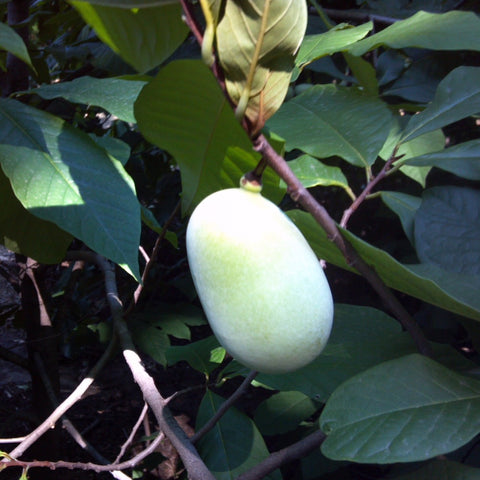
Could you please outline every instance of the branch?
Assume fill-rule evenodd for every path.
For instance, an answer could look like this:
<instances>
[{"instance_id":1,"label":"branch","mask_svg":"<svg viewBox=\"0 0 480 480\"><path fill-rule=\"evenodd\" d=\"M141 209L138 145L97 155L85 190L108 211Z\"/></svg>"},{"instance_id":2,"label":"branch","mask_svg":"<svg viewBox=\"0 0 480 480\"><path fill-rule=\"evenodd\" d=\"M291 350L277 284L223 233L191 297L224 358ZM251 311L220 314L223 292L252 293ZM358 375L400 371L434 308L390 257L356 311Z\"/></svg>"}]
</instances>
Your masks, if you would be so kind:
<instances>
[{"instance_id":1,"label":"branch","mask_svg":"<svg viewBox=\"0 0 480 480\"><path fill-rule=\"evenodd\" d=\"M16 459L5 461L0 464L0 467L4 468L9 467L29 467L27 468L40 467L49 468L53 470L59 468L90 470L98 472L108 472L118 470L118 471L135 467L142 460L155 451L158 446L164 438L164 434L159 434L149 446L141 452L130 459L116 464L97 464L89 462L76 462L58 461L54 462L48 461L21 461Z\"/></svg>"},{"instance_id":2,"label":"branch","mask_svg":"<svg viewBox=\"0 0 480 480\"><path fill-rule=\"evenodd\" d=\"M340 224L341 228L346 228L349 219L353 213L357 210L360 205L367 197L378 183L386 177L394 162L401 158L404 155L397 156L398 146L394 150L392 154L381 170L376 176L371 179L365 188L362 192L354 201L349 208L344 211Z\"/></svg>"},{"instance_id":3,"label":"branch","mask_svg":"<svg viewBox=\"0 0 480 480\"><path fill-rule=\"evenodd\" d=\"M21 367L29 371L30 369L28 360L24 357L0 345L0 358Z\"/></svg>"},{"instance_id":4,"label":"branch","mask_svg":"<svg viewBox=\"0 0 480 480\"><path fill-rule=\"evenodd\" d=\"M138 286L134 293L133 298L125 311L124 316L130 314L133 309L138 302L140 296L144 288L144 284L155 261L161 244L167 234L168 228L180 209L181 205L181 201L178 201L174 209L165 223L162 228L162 229L157 238L153 249L149 259L148 260L142 275L142 281Z\"/></svg>"},{"instance_id":5,"label":"branch","mask_svg":"<svg viewBox=\"0 0 480 480\"><path fill-rule=\"evenodd\" d=\"M283 449L273 453L264 460L239 476L236 480L257 480L266 477L269 473L294 460L304 457L319 447L327 436L320 430L318 430L299 441L290 445Z\"/></svg>"},{"instance_id":6,"label":"branch","mask_svg":"<svg viewBox=\"0 0 480 480\"><path fill-rule=\"evenodd\" d=\"M412 337L419 351L423 354L431 356L431 346L418 325L378 275L360 256L353 247L342 235L336 224L322 205L320 205L294 174L287 163L271 146L264 136L260 135L254 142L254 148L261 153L271 167L282 179L287 185L290 196L310 213L327 234L328 238L334 243L344 256L348 264L357 270L370 284L384 302L388 308Z\"/></svg>"},{"instance_id":7,"label":"branch","mask_svg":"<svg viewBox=\"0 0 480 480\"><path fill-rule=\"evenodd\" d=\"M167 406L167 400L163 398L156 387L153 379L147 372L142 364L141 360L135 349L131 336L123 316L123 306L118 294L114 267L103 257L97 254L88 252L76 252L83 258L95 263L102 271L104 276L106 295L114 323L114 327L122 348L124 358L131 371L134 379L141 389L145 400L149 405L158 422L160 429L170 441L178 453L188 473L191 480L215 480L213 475L208 469L186 434L176 421Z\"/></svg>"},{"instance_id":8,"label":"branch","mask_svg":"<svg viewBox=\"0 0 480 480\"><path fill-rule=\"evenodd\" d=\"M19 457L58 421L83 395L88 389L98 374L106 364L114 351L116 344L115 340L112 340L100 359L78 386L52 413L48 418L25 438L15 449L10 452L10 456L14 458Z\"/></svg>"},{"instance_id":9,"label":"branch","mask_svg":"<svg viewBox=\"0 0 480 480\"><path fill-rule=\"evenodd\" d=\"M120 451L117 457L113 463L118 463L124 455L128 446L132 443L134 438L148 411L148 405L149 404L145 403L143 408L136 423L133 428L129 436L122 446Z\"/></svg>"},{"instance_id":10,"label":"branch","mask_svg":"<svg viewBox=\"0 0 480 480\"><path fill-rule=\"evenodd\" d=\"M220 419L227 411L245 392L251 383L258 373L255 371L251 371L245 378L241 384L233 394L223 403L214 416L212 416L206 424L197 432L191 437L190 441L194 444L207 433L213 428Z\"/></svg>"}]
</instances>

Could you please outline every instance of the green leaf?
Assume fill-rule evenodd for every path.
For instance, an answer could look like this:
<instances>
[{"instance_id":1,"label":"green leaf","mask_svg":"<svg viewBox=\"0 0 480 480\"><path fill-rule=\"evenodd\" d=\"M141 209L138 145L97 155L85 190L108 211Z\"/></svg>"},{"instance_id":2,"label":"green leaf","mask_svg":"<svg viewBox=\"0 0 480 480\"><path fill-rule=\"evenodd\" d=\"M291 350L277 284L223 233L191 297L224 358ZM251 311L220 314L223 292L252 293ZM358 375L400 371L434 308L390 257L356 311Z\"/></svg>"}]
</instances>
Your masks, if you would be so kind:
<instances>
[{"instance_id":1,"label":"green leaf","mask_svg":"<svg viewBox=\"0 0 480 480\"><path fill-rule=\"evenodd\" d=\"M129 9L151 7L173 4L178 4L180 0L88 0L89 3L95 5L100 5L104 6L124 8ZM87 1L87 0L80 0L83 1Z\"/></svg>"},{"instance_id":2,"label":"green leaf","mask_svg":"<svg viewBox=\"0 0 480 480\"><path fill-rule=\"evenodd\" d=\"M408 166L433 166L470 180L480 180L480 162L477 161L480 156L480 140L476 139L459 144L436 152L423 154L406 160L403 163Z\"/></svg>"},{"instance_id":3,"label":"green leaf","mask_svg":"<svg viewBox=\"0 0 480 480\"><path fill-rule=\"evenodd\" d=\"M255 412L254 421L257 427L263 435L271 435L282 434L295 429L302 421L313 415L318 408L311 398L300 392L296 391L289 392L279 392L261 403Z\"/></svg>"},{"instance_id":4,"label":"green leaf","mask_svg":"<svg viewBox=\"0 0 480 480\"><path fill-rule=\"evenodd\" d=\"M384 251L371 245L345 230L341 229L342 233L362 257L366 263L372 266L386 284L390 287L427 302L466 317L480 320L480 299L478 295L480 288L480 282L478 278L446 271L433 265L403 265ZM326 236L323 230L309 214L296 210L288 211L288 215L300 229L311 245L318 257L347 270L353 271L341 253Z\"/></svg>"},{"instance_id":5,"label":"green leaf","mask_svg":"<svg viewBox=\"0 0 480 480\"><path fill-rule=\"evenodd\" d=\"M254 2L225 2L225 6L216 30L218 56L225 76L227 90L230 97L237 106L237 119L245 114L260 131L265 121L273 115L282 104L288 89L295 55L303 39L307 22L307 6L305 1L294 2L287 0L263 0Z\"/></svg>"},{"instance_id":6,"label":"green leaf","mask_svg":"<svg viewBox=\"0 0 480 480\"><path fill-rule=\"evenodd\" d=\"M132 334L133 341L137 347L161 365L166 366L167 362L166 353L170 345L170 341L166 332L146 322L139 320L135 322L131 322L129 328Z\"/></svg>"},{"instance_id":7,"label":"green leaf","mask_svg":"<svg viewBox=\"0 0 480 480\"><path fill-rule=\"evenodd\" d=\"M369 307L340 304L335 304L335 316L331 335L327 345L322 354L309 365L292 373L281 375L273 375L259 374L255 380L256 384L283 391L299 391L317 401L325 402L335 389L343 382L355 375L382 362L416 352L417 348L408 333L403 332L398 322L382 311ZM471 364L449 347L445 347L432 343L435 359L447 365L462 369L470 368Z\"/></svg>"},{"instance_id":8,"label":"green leaf","mask_svg":"<svg viewBox=\"0 0 480 480\"><path fill-rule=\"evenodd\" d=\"M460 375L428 358L417 354L413 354L381 364L348 380L333 393L320 416L320 426L327 436L321 447L323 454L332 459L369 463L381 463L410 462L428 459L457 449L472 439L480 430L480 382Z\"/></svg>"},{"instance_id":9,"label":"green leaf","mask_svg":"<svg viewBox=\"0 0 480 480\"><path fill-rule=\"evenodd\" d=\"M101 137L94 134L89 134L89 137L97 143L101 147L112 157L119 161L124 167L128 161L130 157L131 151L129 145L118 138L105 135Z\"/></svg>"},{"instance_id":10,"label":"green leaf","mask_svg":"<svg viewBox=\"0 0 480 480\"><path fill-rule=\"evenodd\" d=\"M302 69L314 61L324 56L345 50L349 45L353 44L363 38L373 29L373 22L369 22L355 27L348 24L342 23L324 33L312 35L306 35L299 50L295 63L298 68Z\"/></svg>"},{"instance_id":11,"label":"green leaf","mask_svg":"<svg viewBox=\"0 0 480 480\"><path fill-rule=\"evenodd\" d=\"M338 186L346 190L351 197L353 194L348 184L348 180L344 175L340 168L333 166L326 165L317 159L308 155L303 155L288 162L288 164L297 178L301 181L303 186L306 188L317 186Z\"/></svg>"},{"instance_id":12,"label":"green leaf","mask_svg":"<svg viewBox=\"0 0 480 480\"><path fill-rule=\"evenodd\" d=\"M480 469L449 460L439 458L427 463L426 465L424 464L410 473L395 477L395 480L467 480L478 480L480 473Z\"/></svg>"},{"instance_id":13,"label":"green leaf","mask_svg":"<svg viewBox=\"0 0 480 480\"><path fill-rule=\"evenodd\" d=\"M64 257L72 237L53 223L40 219L26 210L15 196L8 180L0 167L0 202L2 206L0 210L0 242L10 250L30 257L41 263L52 264L59 263Z\"/></svg>"},{"instance_id":14,"label":"green leaf","mask_svg":"<svg viewBox=\"0 0 480 480\"><path fill-rule=\"evenodd\" d=\"M200 439L196 445L200 455L217 480L232 480L267 457L269 453L261 435L250 418L232 406L209 433ZM199 409L196 424L198 429L208 421L218 410L225 400L207 389ZM279 480L281 477L277 470L264 478Z\"/></svg>"},{"instance_id":15,"label":"green leaf","mask_svg":"<svg viewBox=\"0 0 480 480\"><path fill-rule=\"evenodd\" d=\"M480 216L480 192L466 187L444 186L424 190L422 197L422 201L415 215L415 244L417 253L421 262L434 264L448 271L473 275L480 275L480 224L478 220Z\"/></svg>"},{"instance_id":16,"label":"green leaf","mask_svg":"<svg viewBox=\"0 0 480 480\"><path fill-rule=\"evenodd\" d=\"M332 85L316 85L284 104L274 117L268 122L268 126L286 140L286 149L290 151L296 148L316 157L323 158L338 155L354 165L364 167L372 165L386 140L392 123L392 116L386 105L378 99L365 95L355 88L339 87Z\"/></svg>"},{"instance_id":17,"label":"green leaf","mask_svg":"<svg viewBox=\"0 0 480 480\"><path fill-rule=\"evenodd\" d=\"M197 326L206 324L205 318L201 309L189 304L161 304L144 311L137 315L132 316L132 323L141 322L160 329L166 334L182 339L190 340L191 334L189 326Z\"/></svg>"},{"instance_id":18,"label":"green leaf","mask_svg":"<svg viewBox=\"0 0 480 480\"><path fill-rule=\"evenodd\" d=\"M251 150L251 143L247 135L235 119L233 112L210 71L201 61L183 60L170 63L160 71L156 78L143 89L135 105L135 113L140 130L147 140L168 151L174 156L180 167L182 179L182 206L185 213L191 211L201 199L214 191L225 188L224 160L228 147L237 146L246 151Z\"/></svg>"},{"instance_id":19,"label":"green leaf","mask_svg":"<svg viewBox=\"0 0 480 480\"><path fill-rule=\"evenodd\" d=\"M179 248L177 235L173 232L168 230L164 233L163 228L159 223L152 212L148 208L141 204L141 214L142 222L152 230L160 235L165 235L165 239L175 248L177 249Z\"/></svg>"},{"instance_id":20,"label":"green leaf","mask_svg":"<svg viewBox=\"0 0 480 480\"><path fill-rule=\"evenodd\" d=\"M343 55L352 73L364 92L369 95L378 96L379 92L379 87L375 68L368 62L362 58L352 55L344 51Z\"/></svg>"},{"instance_id":21,"label":"green leaf","mask_svg":"<svg viewBox=\"0 0 480 480\"><path fill-rule=\"evenodd\" d=\"M423 134L443 127L468 116L476 114L480 111L480 67L466 67L462 66L457 68L447 75L440 83L438 87L434 98L431 104L422 112L411 117L400 140L403 143Z\"/></svg>"},{"instance_id":22,"label":"green leaf","mask_svg":"<svg viewBox=\"0 0 480 480\"><path fill-rule=\"evenodd\" d=\"M59 118L13 100L0 100L0 163L22 205L36 216L54 223L67 232L80 239L96 252L121 265L139 279L138 250L140 232L140 210L133 182L119 162L111 157L86 134L68 125Z\"/></svg>"},{"instance_id":23,"label":"green leaf","mask_svg":"<svg viewBox=\"0 0 480 480\"><path fill-rule=\"evenodd\" d=\"M140 73L147 72L158 66L170 56L181 44L185 39L189 31L182 19L182 9L179 3L168 3L164 2L151 7L143 8L138 4L129 9L99 5L95 5L81 1L71 1L72 5L76 8L86 22L94 29L101 41L108 45L115 52Z\"/></svg>"},{"instance_id":24,"label":"green leaf","mask_svg":"<svg viewBox=\"0 0 480 480\"><path fill-rule=\"evenodd\" d=\"M166 355L168 365L172 365L184 360L193 368L207 375L217 368L219 364L211 360L211 352L219 347L219 343L213 335L202 340L196 341L184 346L172 346L167 350Z\"/></svg>"},{"instance_id":25,"label":"green leaf","mask_svg":"<svg viewBox=\"0 0 480 480\"><path fill-rule=\"evenodd\" d=\"M399 216L404 231L412 245L414 244L414 223L415 215L421 203L421 198L399 192L385 191L381 191L381 197L384 203L394 212Z\"/></svg>"},{"instance_id":26,"label":"green leaf","mask_svg":"<svg viewBox=\"0 0 480 480\"><path fill-rule=\"evenodd\" d=\"M357 42L350 47L349 52L354 55L359 56L373 49L383 45L398 49L408 47L412 47L436 50L480 50L480 39L478 35L480 28L480 21L475 13L455 11L439 14L429 13L424 11L420 11L411 17L394 23L380 32Z\"/></svg>"},{"instance_id":27,"label":"green leaf","mask_svg":"<svg viewBox=\"0 0 480 480\"><path fill-rule=\"evenodd\" d=\"M0 50L4 50L11 53L18 58L34 69L28 51L24 42L22 38L18 35L14 29L4 23L0 22Z\"/></svg>"},{"instance_id":28,"label":"green leaf","mask_svg":"<svg viewBox=\"0 0 480 480\"><path fill-rule=\"evenodd\" d=\"M92 105L102 108L121 120L132 123L136 122L133 112L133 105L141 90L147 82L143 81L126 80L118 78L104 78L102 79L85 76L69 82L64 82L48 85L43 85L37 88L19 93L27 93L36 94L45 99L51 99L61 97L73 103Z\"/></svg>"},{"instance_id":29,"label":"green leaf","mask_svg":"<svg viewBox=\"0 0 480 480\"><path fill-rule=\"evenodd\" d=\"M401 157L399 161L401 164L400 171L424 187L425 187L426 178L431 168L427 166L417 166L403 165L407 159L442 149L445 144L445 137L443 133L440 129L429 132L404 143L399 143L402 127L401 128L402 118L396 118L396 122L391 129L387 140L380 153L381 157L387 161L394 152L396 156Z\"/></svg>"},{"instance_id":30,"label":"green leaf","mask_svg":"<svg viewBox=\"0 0 480 480\"><path fill-rule=\"evenodd\" d=\"M331 393L344 381L356 374L383 361L398 357L416 351L413 342L407 335L402 333L399 323L383 312L369 307L365 307L336 304L334 321L331 335L327 345L322 354L310 364L295 372L282 375L271 375L261 374L257 376L255 382L261 385L284 391L298 391L320 402L325 402Z\"/></svg>"}]
</instances>

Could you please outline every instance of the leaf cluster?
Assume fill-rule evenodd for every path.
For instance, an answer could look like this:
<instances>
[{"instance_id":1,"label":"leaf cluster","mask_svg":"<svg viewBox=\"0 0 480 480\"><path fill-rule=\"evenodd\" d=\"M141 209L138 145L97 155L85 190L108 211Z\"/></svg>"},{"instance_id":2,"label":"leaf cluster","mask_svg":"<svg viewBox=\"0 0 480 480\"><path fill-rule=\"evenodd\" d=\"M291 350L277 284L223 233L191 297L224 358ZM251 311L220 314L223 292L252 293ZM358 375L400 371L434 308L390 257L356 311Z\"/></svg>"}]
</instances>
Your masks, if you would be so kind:
<instances>
[{"instance_id":1,"label":"leaf cluster","mask_svg":"<svg viewBox=\"0 0 480 480\"><path fill-rule=\"evenodd\" d=\"M230 408L196 444L200 457L217 479L237 478L271 458L270 452L304 441L314 432L322 432L322 441L295 462L296 478L358 478L376 464L379 478L418 479L477 478L475 450L480 429L479 337L480 305L480 235L479 153L480 71L478 64L480 21L475 11L454 9L456 2L356 2L358 8L329 10L329 1L308 4L308 25L304 38L303 0L290 10L281 2L196 2L107 0L86 2L76 0L63 6L36 2L27 21L32 34L28 47L11 26L0 22L0 48L30 67L30 89L4 90L0 104L0 242L8 248L46 264L58 264L75 242L123 267L126 299L134 295L128 324L137 348L164 367L188 365L202 374L201 399L196 421L197 431L221 410L224 396L249 372L229 357L210 334L194 292L185 259L184 228L193 209L209 192L236 186L243 174L256 168L262 158L255 143L260 131L302 184L329 212L343 237L386 286L402 299L433 350L430 358L418 354L417 346L379 301L364 301L354 265L311 214L286 196L292 185L270 164L263 173L264 194L284 209L323 261L337 301L333 333L324 354L293 375L257 375L248 393L254 400ZM152 248L156 266L138 249ZM11 71L5 56L0 61L5 76ZM272 469L267 478L283 478L280 469ZM335 290L346 280L351 287L347 293ZM203 44L193 41L204 31Z\"/></svg>"}]
</instances>

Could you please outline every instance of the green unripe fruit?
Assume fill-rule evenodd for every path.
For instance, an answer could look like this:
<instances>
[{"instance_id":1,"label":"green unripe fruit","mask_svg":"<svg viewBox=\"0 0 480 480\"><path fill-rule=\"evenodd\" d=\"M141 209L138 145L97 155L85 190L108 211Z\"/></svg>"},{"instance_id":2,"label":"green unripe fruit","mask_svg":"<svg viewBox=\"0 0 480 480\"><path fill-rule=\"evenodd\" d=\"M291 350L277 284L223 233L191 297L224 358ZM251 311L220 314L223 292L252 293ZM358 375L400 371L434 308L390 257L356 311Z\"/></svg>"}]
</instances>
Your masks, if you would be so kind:
<instances>
[{"instance_id":1,"label":"green unripe fruit","mask_svg":"<svg viewBox=\"0 0 480 480\"><path fill-rule=\"evenodd\" d=\"M295 370L311 362L324 348L331 330L333 315L333 303L330 289L323 271L314 253L299 230L277 206L262 196L258 189L247 183L247 188L235 188L218 191L204 199L195 209L188 224L186 241L189 264L196 289L212 330L223 347L240 362L252 369L266 373L283 373Z\"/></svg>"}]
</instances>

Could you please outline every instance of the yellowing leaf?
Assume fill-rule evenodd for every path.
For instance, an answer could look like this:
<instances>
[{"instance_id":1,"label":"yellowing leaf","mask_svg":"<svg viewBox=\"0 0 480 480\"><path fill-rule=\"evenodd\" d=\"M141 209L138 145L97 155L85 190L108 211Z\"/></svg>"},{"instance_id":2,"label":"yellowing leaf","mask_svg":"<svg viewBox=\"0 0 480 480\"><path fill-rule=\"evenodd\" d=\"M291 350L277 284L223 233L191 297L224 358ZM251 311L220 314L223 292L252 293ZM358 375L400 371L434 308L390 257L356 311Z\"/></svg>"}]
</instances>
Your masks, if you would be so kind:
<instances>
[{"instance_id":1,"label":"yellowing leaf","mask_svg":"<svg viewBox=\"0 0 480 480\"><path fill-rule=\"evenodd\" d=\"M219 61L224 71L228 94L237 106L237 119L246 115L258 130L263 127L265 121L275 113L283 102L289 86L295 55L305 34L307 15L306 1L302 0L227 1L222 18L220 18L216 32Z\"/></svg>"}]
</instances>

